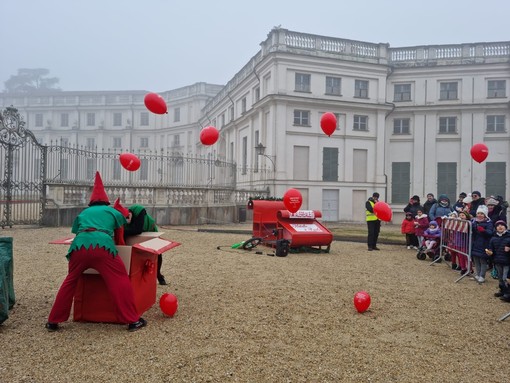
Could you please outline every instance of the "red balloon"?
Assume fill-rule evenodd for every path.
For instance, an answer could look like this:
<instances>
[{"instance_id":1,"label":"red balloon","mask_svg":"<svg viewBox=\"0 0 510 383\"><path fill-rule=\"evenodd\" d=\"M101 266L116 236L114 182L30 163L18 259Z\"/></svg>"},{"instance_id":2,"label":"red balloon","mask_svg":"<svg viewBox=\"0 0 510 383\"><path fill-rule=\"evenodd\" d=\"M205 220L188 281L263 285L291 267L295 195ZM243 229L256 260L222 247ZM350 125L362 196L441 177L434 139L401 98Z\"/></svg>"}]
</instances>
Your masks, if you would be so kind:
<instances>
[{"instance_id":1,"label":"red balloon","mask_svg":"<svg viewBox=\"0 0 510 383\"><path fill-rule=\"evenodd\" d=\"M135 171L139 169L141 164L141 162L139 158L135 155L131 153L121 153L119 159L121 164L126 170L131 171Z\"/></svg>"},{"instance_id":2,"label":"red balloon","mask_svg":"<svg viewBox=\"0 0 510 383\"><path fill-rule=\"evenodd\" d=\"M391 208L387 203L380 201L374 204L373 210L376 217L382 221L387 221L385 222L391 221L392 217L392 212Z\"/></svg>"},{"instance_id":3,"label":"red balloon","mask_svg":"<svg viewBox=\"0 0 510 383\"><path fill-rule=\"evenodd\" d=\"M478 144L473 145L470 151L471 155L472 158L479 163L483 162L488 156L489 153L488 148L485 144L481 143L476 143Z\"/></svg>"},{"instance_id":4,"label":"red balloon","mask_svg":"<svg viewBox=\"0 0 510 383\"><path fill-rule=\"evenodd\" d=\"M217 129L212 126L208 126L201 130L200 135L200 140L202 144L207 145L212 145L217 142L217 141L219 137L219 133Z\"/></svg>"},{"instance_id":5,"label":"red balloon","mask_svg":"<svg viewBox=\"0 0 510 383\"><path fill-rule=\"evenodd\" d=\"M165 101L159 94L153 93L149 93L145 96L144 101L144 103L148 110L156 114L163 114L167 113L167 106Z\"/></svg>"},{"instance_id":6,"label":"red balloon","mask_svg":"<svg viewBox=\"0 0 510 383\"><path fill-rule=\"evenodd\" d=\"M337 125L337 120L336 115L330 112L327 112L322 115L320 122L321 128L326 135L331 136L331 134L333 134L336 129Z\"/></svg>"},{"instance_id":7,"label":"red balloon","mask_svg":"<svg viewBox=\"0 0 510 383\"><path fill-rule=\"evenodd\" d=\"M291 188L286 191L284 195L283 200L285 206L289 212L293 213L297 212L300 208L302 204L302 196L299 190Z\"/></svg>"},{"instance_id":8,"label":"red balloon","mask_svg":"<svg viewBox=\"0 0 510 383\"><path fill-rule=\"evenodd\" d=\"M161 297L159 301L159 304L161 309L164 314L172 318L177 311L178 307L178 301L176 296L172 294L168 293L164 293Z\"/></svg>"},{"instance_id":9,"label":"red balloon","mask_svg":"<svg viewBox=\"0 0 510 383\"><path fill-rule=\"evenodd\" d=\"M354 305L355 307L358 312L361 313L365 312L369 307L371 302L371 298L368 292L364 291L358 291L354 296L354 301L353 299Z\"/></svg>"}]
</instances>

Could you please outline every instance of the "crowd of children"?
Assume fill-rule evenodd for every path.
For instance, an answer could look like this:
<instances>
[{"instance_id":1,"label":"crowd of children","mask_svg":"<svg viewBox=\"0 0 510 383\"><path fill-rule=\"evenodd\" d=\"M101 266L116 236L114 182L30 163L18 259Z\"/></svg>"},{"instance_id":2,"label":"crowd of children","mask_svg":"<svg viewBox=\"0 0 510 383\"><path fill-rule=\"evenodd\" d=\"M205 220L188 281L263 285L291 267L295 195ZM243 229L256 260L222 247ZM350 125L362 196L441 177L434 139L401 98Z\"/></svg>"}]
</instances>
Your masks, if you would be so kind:
<instances>
[{"instance_id":1,"label":"crowd of children","mask_svg":"<svg viewBox=\"0 0 510 383\"><path fill-rule=\"evenodd\" d=\"M472 279L481 284L485 282L487 272L491 269L493 278L498 279L498 285L499 289L494 295L505 301L510 302L510 234L507 223L507 215L508 203L500 196L491 196L483 199L480 192L474 190L471 194L461 193L455 203L451 204L449 198L443 194L436 200L431 192L427 196L427 202L421 206L419 196L413 196L404 209L406 213L401 225L401 233L405 235L407 249L417 249L419 254L423 251L430 256L434 256L435 250L441 242L441 221L446 217L469 221L471 226L471 244L463 243L465 237L459 231L457 237L453 238L453 247L459 251L449 250L448 253L451 258L452 269L458 271L463 275L470 275ZM471 269L466 255L471 248L470 256L472 261Z\"/></svg>"}]
</instances>

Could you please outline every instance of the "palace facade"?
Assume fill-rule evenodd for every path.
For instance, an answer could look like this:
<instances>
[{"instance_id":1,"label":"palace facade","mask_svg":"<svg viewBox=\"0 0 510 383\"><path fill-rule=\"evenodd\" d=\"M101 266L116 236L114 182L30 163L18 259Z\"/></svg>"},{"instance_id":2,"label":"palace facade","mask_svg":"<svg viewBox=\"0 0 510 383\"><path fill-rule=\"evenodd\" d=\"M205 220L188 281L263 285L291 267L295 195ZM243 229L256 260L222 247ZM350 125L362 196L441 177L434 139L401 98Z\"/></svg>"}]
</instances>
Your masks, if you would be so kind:
<instances>
[{"instance_id":1,"label":"palace facade","mask_svg":"<svg viewBox=\"0 0 510 383\"><path fill-rule=\"evenodd\" d=\"M142 102L146 91L51 92L47 94L21 95L0 94L0 106L16 106L30 129L43 144L57 141L89 147L162 150L209 155L237 164L237 185L239 189L269 191L274 197L281 197L289 187L299 189L303 196L303 209L321 210L324 221L364 221L364 202L376 190L398 213L414 193L424 198L427 193L447 194L453 202L460 192L481 191L483 195L499 194L508 197L510 138L508 123L510 115L510 42L491 42L393 48L387 45L300 33L274 27L262 43L259 52L224 86L201 83L162 93L170 112L162 116L149 113ZM199 131L209 124L220 130L220 140L213 146L200 145ZM337 130L329 137L321 129L320 120L325 111L337 115ZM470 149L476 143L485 143L490 150L487 160L479 164L471 158Z\"/></svg>"}]
</instances>

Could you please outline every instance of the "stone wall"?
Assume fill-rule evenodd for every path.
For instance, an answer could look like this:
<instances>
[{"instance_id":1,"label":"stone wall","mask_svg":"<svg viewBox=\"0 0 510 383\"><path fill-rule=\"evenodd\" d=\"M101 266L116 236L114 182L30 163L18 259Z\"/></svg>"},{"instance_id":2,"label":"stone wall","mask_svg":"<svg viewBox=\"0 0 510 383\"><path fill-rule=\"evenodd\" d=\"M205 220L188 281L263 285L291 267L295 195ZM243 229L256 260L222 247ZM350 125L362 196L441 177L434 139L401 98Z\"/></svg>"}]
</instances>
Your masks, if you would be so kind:
<instances>
[{"instance_id":1,"label":"stone wall","mask_svg":"<svg viewBox=\"0 0 510 383\"><path fill-rule=\"evenodd\" d=\"M147 206L146 208L149 214L153 216L159 225L175 225L173 226L186 225L225 224L245 222L247 218L246 205L224 205L222 206L179 207L159 206ZM42 225L51 227L62 226L71 226L76 216L86 207L67 206L61 207L46 208L43 213Z\"/></svg>"}]
</instances>

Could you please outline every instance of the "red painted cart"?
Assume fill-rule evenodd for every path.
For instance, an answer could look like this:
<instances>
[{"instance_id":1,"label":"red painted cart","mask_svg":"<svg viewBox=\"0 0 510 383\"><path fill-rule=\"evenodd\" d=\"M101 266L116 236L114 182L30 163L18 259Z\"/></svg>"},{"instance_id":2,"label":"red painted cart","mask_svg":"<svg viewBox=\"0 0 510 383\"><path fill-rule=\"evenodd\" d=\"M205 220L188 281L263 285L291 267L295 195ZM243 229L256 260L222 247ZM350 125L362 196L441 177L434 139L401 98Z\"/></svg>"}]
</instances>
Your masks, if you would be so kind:
<instances>
[{"instance_id":1,"label":"red painted cart","mask_svg":"<svg viewBox=\"0 0 510 383\"><path fill-rule=\"evenodd\" d=\"M274 246L277 240L285 239L290 242L290 248L300 248L304 247L321 249L324 247L327 252L333 239L333 235L327 228L317 221L317 218L321 218L321 212L316 210L301 210L294 213L289 212L282 201L254 200L250 200L248 204L248 209L253 209L253 229L252 233L253 237L263 238L263 243Z\"/></svg>"}]
</instances>

